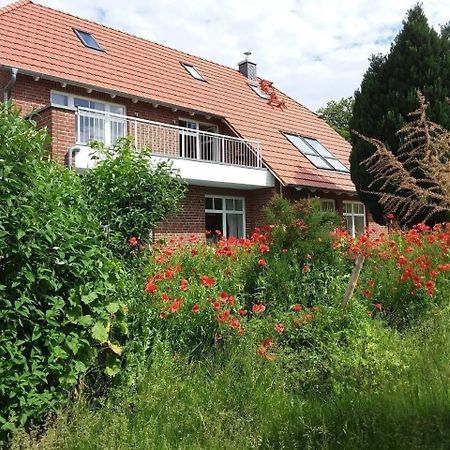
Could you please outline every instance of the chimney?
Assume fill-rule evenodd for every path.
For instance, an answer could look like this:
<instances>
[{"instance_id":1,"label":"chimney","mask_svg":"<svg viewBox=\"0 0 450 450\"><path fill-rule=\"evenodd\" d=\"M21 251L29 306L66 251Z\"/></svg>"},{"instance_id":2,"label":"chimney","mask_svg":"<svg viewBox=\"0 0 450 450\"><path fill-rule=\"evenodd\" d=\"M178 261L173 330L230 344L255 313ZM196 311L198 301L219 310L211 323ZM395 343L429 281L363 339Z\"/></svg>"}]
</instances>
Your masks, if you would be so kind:
<instances>
[{"instance_id":1,"label":"chimney","mask_svg":"<svg viewBox=\"0 0 450 450\"><path fill-rule=\"evenodd\" d=\"M248 58L251 54L251 52L246 52L244 53L245 57L245 60L244 60L238 64L239 72L241 73L247 78L252 81L256 82L257 80L257 71L256 64L248 60Z\"/></svg>"}]
</instances>

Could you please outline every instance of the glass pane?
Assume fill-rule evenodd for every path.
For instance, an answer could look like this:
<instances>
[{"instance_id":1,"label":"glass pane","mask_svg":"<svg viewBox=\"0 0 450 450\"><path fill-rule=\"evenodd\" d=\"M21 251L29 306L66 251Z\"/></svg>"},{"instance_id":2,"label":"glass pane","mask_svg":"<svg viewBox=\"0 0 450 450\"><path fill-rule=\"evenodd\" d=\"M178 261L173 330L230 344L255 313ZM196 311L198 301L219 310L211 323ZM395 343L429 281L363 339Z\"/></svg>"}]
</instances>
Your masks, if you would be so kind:
<instances>
[{"instance_id":1,"label":"glass pane","mask_svg":"<svg viewBox=\"0 0 450 450\"><path fill-rule=\"evenodd\" d=\"M355 234L358 235L363 234L365 230L364 231L365 225L365 221L363 216L355 216L354 218L355 230Z\"/></svg>"},{"instance_id":2,"label":"glass pane","mask_svg":"<svg viewBox=\"0 0 450 450\"><path fill-rule=\"evenodd\" d=\"M319 156L305 155L315 167L322 169L331 169L330 165L321 157Z\"/></svg>"},{"instance_id":3,"label":"glass pane","mask_svg":"<svg viewBox=\"0 0 450 450\"><path fill-rule=\"evenodd\" d=\"M205 208L208 209L213 209L213 198L209 197L206 197L205 200Z\"/></svg>"},{"instance_id":4,"label":"glass pane","mask_svg":"<svg viewBox=\"0 0 450 450\"><path fill-rule=\"evenodd\" d=\"M305 141L315 149L321 156L326 157L334 158L334 156L318 141L314 139L305 138Z\"/></svg>"},{"instance_id":5,"label":"glass pane","mask_svg":"<svg viewBox=\"0 0 450 450\"><path fill-rule=\"evenodd\" d=\"M359 214L365 214L365 211L364 204L360 203L357 203L355 204L356 208L356 212Z\"/></svg>"},{"instance_id":6,"label":"glass pane","mask_svg":"<svg viewBox=\"0 0 450 450\"><path fill-rule=\"evenodd\" d=\"M343 202L343 211L344 213L351 214L352 212L352 204L348 202Z\"/></svg>"},{"instance_id":7,"label":"glass pane","mask_svg":"<svg viewBox=\"0 0 450 450\"><path fill-rule=\"evenodd\" d=\"M243 211L243 200L241 199L235 199L235 210L238 211Z\"/></svg>"},{"instance_id":8,"label":"glass pane","mask_svg":"<svg viewBox=\"0 0 450 450\"><path fill-rule=\"evenodd\" d=\"M345 166L338 160L334 158L327 158L326 161L335 169L339 171L345 172L349 172L349 169Z\"/></svg>"},{"instance_id":9,"label":"glass pane","mask_svg":"<svg viewBox=\"0 0 450 450\"><path fill-rule=\"evenodd\" d=\"M111 113L116 114L123 115L124 113L124 108L122 106L110 105L110 107L109 108Z\"/></svg>"},{"instance_id":10,"label":"glass pane","mask_svg":"<svg viewBox=\"0 0 450 450\"><path fill-rule=\"evenodd\" d=\"M239 214L228 214L226 215L227 227L227 237L233 237L240 238L244 237L243 228L243 215Z\"/></svg>"},{"instance_id":11,"label":"glass pane","mask_svg":"<svg viewBox=\"0 0 450 450\"><path fill-rule=\"evenodd\" d=\"M57 105L64 106L68 106L68 100L69 100L67 95L65 95L57 93L52 93L51 96L51 103Z\"/></svg>"},{"instance_id":12,"label":"glass pane","mask_svg":"<svg viewBox=\"0 0 450 450\"><path fill-rule=\"evenodd\" d=\"M124 138L125 136L125 128L126 124L124 120L111 119L110 123L112 144L114 145L118 139Z\"/></svg>"},{"instance_id":13,"label":"glass pane","mask_svg":"<svg viewBox=\"0 0 450 450\"><path fill-rule=\"evenodd\" d=\"M100 102L92 101L90 101L89 104L90 105L89 108L92 109L100 111L105 111L105 104Z\"/></svg>"},{"instance_id":14,"label":"glass pane","mask_svg":"<svg viewBox=\"0 0 450 450\"><path fill-rule=\"evenodd\" d=\"M222 204L222 198L215 198L214 201L214 209L218 210L222 210L223 209Z\"/></svg>"},{"instance_id":15,"label":"glass pane","mask_svg":"<svg viewBox=\"0 0 450 450\"><path fill-rule=\"evenodd\" d=\"M348 233L353 236L353 220L352 216L344 216L345 218L346 224L346 228Z\"/></svg>"},{"instance_id":16,"label":"glass pane","mask_svg":"<svg viewBox=\"0 0 450 450\"><path fill-rule=\"evenodd\" d=\"M87 100L79 98L74 98L74 106L77 107L90 108L89 103L90 103L89 100Z\"/></svg>"},{"instance_id":17,"label":"glass pane","mask_svg":"<svg viewBox=\"0 0 450 450\"><path fill-rule=\"evenodd\" d=\"M226 210L230 211L234 211L234 203L233 199L226 199Z\"/></svg>"},{"instance_id":18,"label":"glass pane","mask_svg":"<svg viewBox=\"0 0 450 450\"><path fill-rule=\"evenodd\" d=\"M208 233L208 239L213 240L219 237L216 233L216 230L219 230L223 235L223 215L220 213L205 213L205 228Z\"/></svg>"},{"instance_id":19,"label":"glass pane","mask_svg":"<svg viewBox=\"0 0 450 450\"><path fill-rule=\"evenodd\" d=\"M335 205L333 201L331 200L322 200L321 203L321 210L327 212L334 212L335 210Z\"/></svg>"},{"instance_id":20,"label":"glass pane","mask_svg":"<svg viewBox=\"0 0 450 450\"><path fill-rule=\"evenodd\" d=\"M316 155L317 157L317 152L312 148L308 145L306 143L303 139L298 136L289 134L286 134L286 136L290 142L300 150L303 154L310 155Z\"/></svg>"}]
</instances>

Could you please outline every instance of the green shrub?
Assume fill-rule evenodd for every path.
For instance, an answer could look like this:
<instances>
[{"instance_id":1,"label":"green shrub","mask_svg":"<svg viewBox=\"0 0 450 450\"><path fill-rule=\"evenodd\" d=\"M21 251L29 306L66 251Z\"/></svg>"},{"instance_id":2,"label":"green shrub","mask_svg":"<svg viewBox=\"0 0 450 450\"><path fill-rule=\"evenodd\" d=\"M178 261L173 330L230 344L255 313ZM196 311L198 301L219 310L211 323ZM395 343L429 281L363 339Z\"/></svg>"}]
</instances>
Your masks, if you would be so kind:
<instances>
[{"instance_id":1,"label":"green shrub","mask_svg":"<svg viewBox=\"0 0 450 450\"><path fill-rule=\"evenodd\" d=\"M99 161L95 169L88 171L83 178L83 182L90 206L94 210L102 224L108 229L110 234L109 245L118 255L128 254L131 248L128 242L131 237L137 238L136 246L139 241L148 242L150 231L157 225L170 213L175 212L184 196L186 187L183 181L172 169L170 163L166 162L152 163L150 157L152 153L148 150L135 151L131 138L120 139L112 151L97 145L97 150L104 155L104 159Z\"/></svg>"},{"instance_id":2,"label":"green shrub","mask_svg":"<svg viewBox=\"0 0 450 450\"><path fill-rule=\"evenodd\" d=\"M98 359L107 360L107 370L111 373L119 369L116 356L122 351L115 340L115 324L121 333L125 332L124 311L119 296L121 269L101 244L103 240L103 230L85 201L80 179L68 169L41 159L47 139L45 132L35 130L31 124L21 119L15 109L5 107L0 113L0 379L0 435L18 423L25 424L34 419L39 420L43 414L61 405L75 386Z\"/></svg>"}]
</instances>

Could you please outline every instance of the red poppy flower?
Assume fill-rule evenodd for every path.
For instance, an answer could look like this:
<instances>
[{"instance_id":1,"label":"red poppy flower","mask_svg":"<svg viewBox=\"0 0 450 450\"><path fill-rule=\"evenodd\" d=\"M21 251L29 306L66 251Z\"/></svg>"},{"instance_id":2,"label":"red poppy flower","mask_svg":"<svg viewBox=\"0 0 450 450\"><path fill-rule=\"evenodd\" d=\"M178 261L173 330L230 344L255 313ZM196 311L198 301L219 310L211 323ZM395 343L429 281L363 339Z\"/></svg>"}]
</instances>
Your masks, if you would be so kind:
<instances>
[{"instance_id":1,"label":"red poppy flower","mask_svg":"<svg viewBox=\"0 0 450 450\"><path fill-rule=\"evenodd\" d=\"M232 328L237 330L240 329L241 325L238 318L234 318L230 320L229 325Z\"/></svg>"},{"instance_id":2,"label":"red poppy flower","mask_svg":"<svg viewBox=\"0 0 450 450\"><path fill-rule=\"evenodd\" d=\"M235 304L235 300L234 296L230 295L227 300L227 304L231 306L233 306Z\"/></svg>"},{"instance_id":3,"label":"red poppy flower","mask_svg":"<svg viewBox=\"0 0 450 450\"><path fill-rule=\"evenodd\" d=\"M291 308L292 310L297 311L301 311L302 309L302 305L298 304L294 304L296 305L292 305Z\"/></svg>"},{"instance_id":4,"label":"red poppy flower","mask_svg":"<svg viewBox=\"0 0 450 450\"><path fill-rule=\"evenodd\" d=\"M381 312L383 308L382 304L378 303L377 302L374 306L376 310L380 311Z\"/></svg>"},{"instance_id":5,"label":"red poppy flower","mask_svg":"<svg viewBox=\"0 0 450 450\"><path fill-rule=\"evenodd\" d=\"M198 255L198 250L196 249L191 249L191 255L194 256Z\"/></svg>"},{"instance_id":6,"label":"red poppy flower","mask_svg":"<svg viewBox=\"0 0 450 450\"><path fill-rule=\"evenodd\" d=\"M230 310L225 310L225 311L217 316L217 320L220 322L224 322L228 321L230 314Z\"/></svg>"},{"instance_id":7,"label":"red poppy flower","mask_svg":"<svg viewBox=\"0 0 450 450\"><path fill-rule=\"evenodd\" d=\"M209 287L214 286L215 284L215 280L212 278L206 275L201 275L200 277L200 281L204 286Z\"/></svg>"},{"instance_id":8,"label":"red poppy flower","mask_svg":"<svg viewBox=\"0 0 450 450\"><path fill-rule=\"evenodd\" d=\"M172 313L174 313L178 312L183 302L183 300L179 298L172 302L172 303L168 308L167 310Z\"/></svg>"},{"instance_id":9,"label":"red poppy flower","mask_svg":"<svg viewBox=\"0 0 450 450\"><path fill-rule=\"evenodd\" d=\"M253 303L252 308L253 313L262 313L266 310L266 306L262 304L254 304Z\"/></svg>"},{"instance_id":10,"label":"red poppy flower","mask_svg":"<svg viewBox=\"0 0 450 450\"><path fill-rule=\"evenodd\" d=\"M280 334L281 334L285 331L285 327L284 324L280 323L277 323L275 326L275 330Z\"/></svg>"},{"instance_id":11,"label":"red poppy flower","mask_svg":"<svg viewBox=\"0 0 450 450\"><path fill-rule=\"evenodd\" d=\"M260 244L259 248L260 252L264 253L265 252L269 252L270 250L269 246L266 244Z\"/></svg>"},{"instance_id":12,"label":"red poppy flower","mask_svg":"<svg viewBox=\"0 0 450 450\"><path fill-rule=\"evenodd\" d=\"M128 241L131 246L137 246L138 244L138 239L134 236L132 236Z\"/></svg>"},{"instance_id":13,"label":"red poppy flower","mask_svg":"<svg viewBox=\"0 0 450 450\"><path fill-rule=\"evenodd\" d=\"M222 234L223 233L219 230L217 229L216 228L215 233L217 236L221 236Z\"/></svg>"},{"instance_id":14,"label":"red poppy flower","mask_svg":"<svg viewBox=\"0 0 450 450\"><path fill-rule=\"evenodd\" d=\"M310 270L309 266L305 265L304 265L302 269L302 272L305 273L309 272Z\"/></svg>"},{"instance_id":15,"label":"red poppy flower","mask_svg":"<svg viewBox=\"0 0 450 450\"><path fill-rule=\"evenodd\" d=\"M386 216L387 219L389 220L393 220L394 218L394 214L392 213L388 213Z\"/></svg>"},{"instance_id":16,"label":"red poppy flower","mask_svg":"<svg viewBox=\"0 0 450 450\"><path fill-rule=\"evenodd\" d=\"M219 301L214 301L216 302L212 302L211 304L214 309L220 309L220 308L221 305Z\"/></svg>"},{"instance_id":17,"label":"red poppy flower","mask_svg":"<svg viewBox=\"0 0 450 450\"><path fill-rule=\"evenodd\" d=\"M194 304L192 308L192 313L196 314L198 313L200 308L198 304Z\"/></svg>"},{"instance_id":18,"label":"red poppy flower","mask_svg":"<svg viewBox=\"0 0 450 450\"><path fill-rule=\"evenodd\" d=\"M371 291L368 289L364 289L363 291L363 295L367 298L371 298L373 295L372 291Z\"/></svg>"},{"instance_id":19,"label":"red poppy flower","mask_svg":"<svg viewBox=\"0 0 450 450\"><path fill-rule=\"evenodd\" d=\"M164 312L160 312L159 317L162 319L164 319L166 315Z\"/></svg>"},{"instance_id":20,"label":"red poppy flower","mask_svg":"<svg viewBox=\"0 0 450 450\"><path fill-rule=\"evenodd\" d=\"M168 294L167 293L163 293L162 295L161 293L161 299L163 302L167 302L170 301L170 298Z\"/></svg>"},{"instance_id":21,"label":"red poppy flower","mask_svg":"<svg viewBox=\"0 0 450 450\"><path fill-rule=\"evenodd\" d=\"M241 316L245 316L247 314L247 310L241 308L241 309L238 310L239 315Z\"/></svg>"},{"instance_id":22,"label":"red poppy flower","mask_svg":"<svg viewBox=\"0 0 450 450\"><path fill-rule=\"evenodd\" d=\"M262 344L263 346L268 347L272 347L273 345L273 340L269 337L267 337L263 339Z\"/></svg>"},{"instance_id":23,"label":"red poppy flower","mask_svg":"<svg viewBox=\"0 0 450 450\"><path fill-rule=\"evenodd\" d=\"M262 267L268 266L267 265L267 264L266 260L261 258L261 259L258 260L258 265Z\"/></svg>"},{"instance_id":24,"label":"red poppy flower","mask_svg":"<svg viewBox=\"0 0 450 450\"><path fill-rule=\"evenodd\" d=\"M219 295L220 300L224 302L226 302L228 300L229 296L227 292L226 291L222 291Z\"/></svg>"},{"instance_id":25,"label":"red poppy flower","mask_svg":"<svg viewBox=\"0 0 450 450\"><path fill-rule=\"evenodd\" d=\"M180 290L184 292L188 290L188 282L187 280L183 278L180 282Z\"/></svg>"},{"instance_id":26,"label":"red poppy flower","mask_svg":"<svg viewBox=\"0 0 450 450\"><path fill-rule=\"evenodd\" d=\"M152 293L156 291L157 290L157 286L154 282L153 279L149 279L147 282L145 289L146 292Z\"/></svg>"}]
</instances>

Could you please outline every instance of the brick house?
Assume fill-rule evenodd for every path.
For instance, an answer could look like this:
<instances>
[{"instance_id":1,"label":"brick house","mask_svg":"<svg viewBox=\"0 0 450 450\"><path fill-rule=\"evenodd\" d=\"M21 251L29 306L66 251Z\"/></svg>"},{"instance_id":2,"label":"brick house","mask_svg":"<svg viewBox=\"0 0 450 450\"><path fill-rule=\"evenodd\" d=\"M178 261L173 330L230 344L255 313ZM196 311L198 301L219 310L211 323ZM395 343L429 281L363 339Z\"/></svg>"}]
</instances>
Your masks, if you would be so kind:
<instances>
[{"instance_id":1,"label":"brick house","mask_svg":"<svg viewBox=\"0 0 450 450\"><path fill-rule=\"evenodd\" d=\"M257 77L256 64L246 59L233 69L26 0L22 0L0 9L0 100L11 99L26 115L32 111L39 126L46 126L52 138L50 152L53 159L82 171L94 165L89 141L99 140L110 146L117 138L132 135L137 148L151 147L154 160L169 159L190 186L180 212L169 218L156 230L155 235L204 235L205 229L220 229L225 236L243 236L264 221L262 210L275 193L291 199L319 196L324 209L335 209L343 215L348 229L353 234L361 233L369 221L364 206L358 199L347 168L351 146L313 112Z\"/></svg>"}]
</instances>

